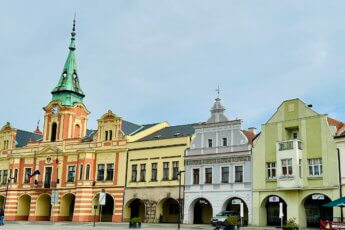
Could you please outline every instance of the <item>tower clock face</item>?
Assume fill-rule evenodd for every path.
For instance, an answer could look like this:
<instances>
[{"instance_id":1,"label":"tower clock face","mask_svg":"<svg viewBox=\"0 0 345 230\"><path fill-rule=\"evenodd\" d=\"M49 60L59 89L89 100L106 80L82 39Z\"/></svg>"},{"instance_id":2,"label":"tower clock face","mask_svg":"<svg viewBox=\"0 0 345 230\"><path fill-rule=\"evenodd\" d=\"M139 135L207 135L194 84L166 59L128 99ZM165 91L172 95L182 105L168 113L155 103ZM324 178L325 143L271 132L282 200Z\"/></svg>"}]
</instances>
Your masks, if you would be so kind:
<instances>
[{"instance_id":1,"label":"tower clock face","mask_svg":"<svg viewBox=\"0 0 345 230\"><path fill-rule=\"evenodd\" d=\"M52 114L55 115L57 114L59 110L58 106L54 106L51 111Z\"/></svg>"}]
</instances>

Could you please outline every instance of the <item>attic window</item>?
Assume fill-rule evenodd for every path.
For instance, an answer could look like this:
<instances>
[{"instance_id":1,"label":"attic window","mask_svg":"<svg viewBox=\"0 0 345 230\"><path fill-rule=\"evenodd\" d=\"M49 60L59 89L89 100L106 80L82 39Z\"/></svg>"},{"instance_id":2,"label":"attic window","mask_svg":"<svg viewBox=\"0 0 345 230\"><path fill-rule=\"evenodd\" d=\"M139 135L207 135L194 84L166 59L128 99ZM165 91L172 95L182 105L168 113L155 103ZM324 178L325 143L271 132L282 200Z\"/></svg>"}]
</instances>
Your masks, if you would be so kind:
<instances>
[{"instance_id":1,"label":"attic window","mask_svg":"<svg viewBox=\"0 0 345 230\"><path fill-rule=\"evenodd\" d=\"M63 74L64 79L65 77L66 79L67 74L65 71Z\"/></svg>"},{"instance_id":2,"label":"attic window","mask_svg":"<svg viewBox=\"0 0 345 230\"><path fill-rule=\"evenodd\" d=\"M73 78L76 79L77 78L77 74L75 73L73 73Z\"/></svg>"},{"instance_id":3,"label":"attic window","mask_svg":"<svg viewBox=\"0 0 345 230\"><path fill-rule=\"evenodd\" d=\"M178 132L173 135L175 136L179 136L181 134Z\"/></svg>"},{"instance_id":4,"label":"attic window","mask_svg":"<svg viewBox=\"0 0 345 230\"><path fill-rule=\"evenodd\" d=\"M153 137L157 139L161 137L161 135L155 135L157 136Z\"/></svg>"}]
</instances>

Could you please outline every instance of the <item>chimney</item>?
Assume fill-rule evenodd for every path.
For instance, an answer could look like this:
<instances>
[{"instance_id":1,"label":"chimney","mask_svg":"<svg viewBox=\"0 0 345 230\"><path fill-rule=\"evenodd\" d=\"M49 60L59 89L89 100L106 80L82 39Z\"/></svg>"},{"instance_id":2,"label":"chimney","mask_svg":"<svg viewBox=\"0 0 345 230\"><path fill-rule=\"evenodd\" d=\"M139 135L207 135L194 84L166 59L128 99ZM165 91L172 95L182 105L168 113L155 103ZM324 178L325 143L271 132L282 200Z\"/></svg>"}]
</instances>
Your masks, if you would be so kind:
<instances>
[{"instance_id":1,"label":"chimney","mask_svg":"<svg viewBox=\"0 0 345 230\"><path fill-rule=\"evenodd\" d=\"M255 136L256 134L256 128L255 127L252 127L248 128L248 131L254 134Z\"/></svg>"}]
</instances>

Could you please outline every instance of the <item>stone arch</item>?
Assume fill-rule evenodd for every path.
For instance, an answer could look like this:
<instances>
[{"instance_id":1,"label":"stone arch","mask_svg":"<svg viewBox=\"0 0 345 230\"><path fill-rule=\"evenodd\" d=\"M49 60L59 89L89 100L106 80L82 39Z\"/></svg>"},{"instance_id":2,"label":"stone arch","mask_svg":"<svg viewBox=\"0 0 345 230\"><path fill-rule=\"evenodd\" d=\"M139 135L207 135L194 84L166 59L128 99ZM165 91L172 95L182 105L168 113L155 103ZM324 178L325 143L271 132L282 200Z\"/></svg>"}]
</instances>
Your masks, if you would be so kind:
<instances>
[{"instance_id":1,"label":"stone arch","mask_svg":"<svg viewBox=\"0 0 345 230\"><path fill-rule=\"evenodd\" d=\"M178 221L179 209L179 205L178 200L175 199L170 197L166 197L168 198L161 199L158 203L156 209L156 219L159 220L160 223L177 223Z\"/></svg>"},{"instance_id":2,"label":"stone arch","mask_svg":"<svg viewBox=\"0 0 345 230\"><path fill-rule=\"evenodd\" d=\"M140 218L143 223L145 220L146 213L145 204L143 200L137 198L133 198L126 203L124 213L124 220L126 221L130 221L131 218L138 217Z\"/></svg>"},{"instance_id":3,"label":"stone arch","mask_svg":"<svg viewBox=\"0 0 345 230\"><path fill-rule=\"evenodd\" d=\"M75 201L75 194L71 193L66 193L61 197L60 210L59 215L59 219L63 221L72 221L73 217Z\"/></svg>"},{"instance_id":4,"label":"stone arch","mask_svg":"<svg viewBox=\"0 0 345 230\"><path fill-rule=\"evenodd\" d=\"M96 214L97 219L102 221L103 222L112 222L114 214L115 200L113 196L109 193L106 193L106 201L104 206L100 207L99 202L99 194L101 193L96 193L98 194L95 194L92 200L92 207ZM96 204L97 208L95 210L94 207Z\"/></svg>"},{"instance_id":5,"label":"stone arch","mask_svg":"<svg viewBox=\"0 0 345 230\"><path fill-rule=\"evenodd\" d=\"M249 211L247 203L241 198L238 196L234 196L229 198L223 203L222 210L231 211L236 212L239 216L240 214L240 203L244 204L243 205L243 213L244 215L242 219L242 225L248 225L249 223Z\"/></svg>"},{"instance_id":6,"label":"stone arch","mask_svg":"<svg viewBox=\"0 0 345 230\"><path fill-rule=\"evenodd\" d=\"M267 222L263 225L272 226L279 226L281 225L281 221L279 217L279 203L283 203L283 213L284 211L283 223L286 223L287 219L287 204L285 200L280 196L272 194L263 198L261 202L259 215L262 217L263 216L265 217L266 221Z\"/></svg>"},{"instance_id":7,"label":"stone arch","mask_svg":"<svg viewBox=\"0 0 345 230\"><path fill-rule=\"evenodd\" d=\"M37 220L48 221L50 220L51 212L51 197L49 194L45 193L44 193L42 194L41 194L37 197L35 213Z\"/></svg>"},{"instance_id":8,"label":"stone arch","mask_svg":"<svg viewBox=\"0 0 345 230\"><path fill-rule=\"evenodd\" d=\"M188 210L189 218L188 222L190 223L197 224L209 224L213 215L213 209L211 204L206 198L201 197L194 199L190 204Z\"/></svg>"},{"instance_id":9,"label":"stone arch","mask_svg":"<svg viewBox=\"0 0 345 230\"><path fill-rule=\"evenodd\" d=\"M333 208L329 207L323 207L323 205L327 203L332 201L326 194L320 193L313 193L306 195L301 201L301 206L302 206L304 210L305 220L306 220L305 225L308 227L319 227L320 220L333 220Z\"/></svg>"},{"instance_id":10,"label":"stone arch","mask_svg":"<svg viewBox=\"0 0 345 230\"><path fill-rule=\"evenodd\" d=\"M30 212L31 196L27 194L23 194L18 198L17 215L17 220L27 221L29 216Z\"/></svg>"}]
</instances>

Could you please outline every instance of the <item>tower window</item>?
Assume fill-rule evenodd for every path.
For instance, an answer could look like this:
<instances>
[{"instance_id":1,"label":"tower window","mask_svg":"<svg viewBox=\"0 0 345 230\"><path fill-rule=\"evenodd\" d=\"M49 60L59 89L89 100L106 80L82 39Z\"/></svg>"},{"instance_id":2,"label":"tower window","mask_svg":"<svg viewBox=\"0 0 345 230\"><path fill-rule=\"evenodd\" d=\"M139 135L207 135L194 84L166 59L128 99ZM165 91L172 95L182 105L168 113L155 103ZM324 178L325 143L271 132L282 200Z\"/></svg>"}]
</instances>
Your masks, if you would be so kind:
<instances>
[{"instance_id":1,"label":"tower window","mask_svg":"<svg viewBox=\"0 0 345 230\"><path fill-rule=\"evenodd\" d=\"M108 138L108 131L105 131L105 139L107 142Z\"/></svg>"},{"instance_id":2,"label":"tower window","mask_svg":"<svg viewBox=\"0 0 345 230\"><path fill-rule=\"evenodd\" d=\"M110 130L109 133L109 140L112 140L112 130Z\"/></svg>"},{"instance_id":3,"label":"tower window","mask_svg":"<svg viewBox=\"0 0 345 230\"><path fill-rule=\"evenodd\" d=\"M51 136L51 142L55 142L56 141L57 129L57 123L54 122L52 125Z\"/></svg>"},{"instance_id":4,"label":"tower window","mask_svg":"<svg viewBox=\"0 0 345 230\"><path fill-rule=\"evenodd\" d=\"M80 136L80 127L77 123L77 125L75 125L75 131L74 136L75 138L79 138Z\"/></svg>"}]
</instances>

